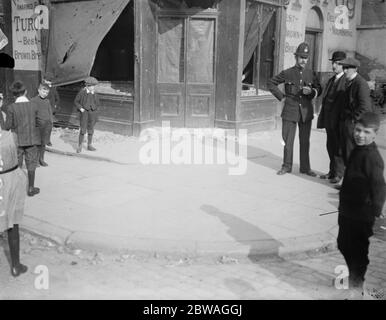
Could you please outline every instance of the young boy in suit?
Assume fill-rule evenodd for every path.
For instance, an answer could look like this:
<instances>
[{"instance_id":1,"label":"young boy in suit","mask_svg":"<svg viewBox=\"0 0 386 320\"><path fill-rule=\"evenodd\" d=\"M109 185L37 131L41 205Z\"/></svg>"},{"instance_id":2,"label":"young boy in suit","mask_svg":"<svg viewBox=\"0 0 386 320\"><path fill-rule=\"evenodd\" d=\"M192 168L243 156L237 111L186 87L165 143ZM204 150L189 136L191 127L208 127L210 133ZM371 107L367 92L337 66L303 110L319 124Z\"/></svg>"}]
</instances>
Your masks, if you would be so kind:
<instances>
[{"instance_id":1,"label":"young boy in suit","mask_svg":"<svg viewBox=\"0 0 386 320\"><path fill-rule=\"evenodd\" d=\"M97 121L97 114L100 104L99 97L95 91L95 87L98 83L97 79L93 77L88 77L85 81L85 88L81 89L77 95L74 102L77 109L80 113L80 130L78 147L76 151L79 153L82 151L82 146L85 134L88 133L88 145L87 150L92 151L96 150L92 145L92 140L94 132L94 127Z\"/></svg>"},{"instance_id":2,"label":"young boy in suit","mask_svg":"<svg viewBox=\"0 0 386 320\"><path fill-rule=\"evenodd\" d=\"M41 189L34 187L35 175L38 159L38 147L40 144L40 135L38 126L42 123L38 117L38 110L36 104L28 100L26 96L27 91L24 85L21 81L16 81L12 84L10 89L15 98L15 102L7 107L6 114L6 121L5 126L6 130L11 130L16 133L17 139L18 151L17 149L18 163L19 167L22 167L24 156L28 174L28 196L33 196L39 193Z\"/></svg>"},{"instance_id":3,"label":"young boy in suit","mask_svg":"<svg viewBox=\"0 0 386 320\"><path fill-rule=\"evenodd\" d=\"M373 227L376 217L384 217L382 210L386 197L386 186L384 176L384 162L378 150L375 140L380 124L380 120L378 115L372 112L364 112L355 125L354 130L354 140L356 145L349 158L346 169L339 197L339 214L338 219L339 231L337 240L338 248L344 257L349 271L349 288L351 297L360 298L363 296L363 286L368 263L369 239L373 234Z\"/></svg>"},{"instance_id":4,"label":"young boy in suit","mask_svg":"<svg viewBox=\"0 0 386 320\"><path fill-rule=\"evenodd\" d=\"M49 96L50 88L47 84L42 82L38 88L38 95L30 100L37 105L38 111L38 116L42 122L40 128L40 137L41 139L39 149L39 155L38 160L40 165L44 167L49 166L44 160L45 147L49 142L53 124L53 120L52 109L50 101L48 97Z\"/></svg>"}]
</instances>

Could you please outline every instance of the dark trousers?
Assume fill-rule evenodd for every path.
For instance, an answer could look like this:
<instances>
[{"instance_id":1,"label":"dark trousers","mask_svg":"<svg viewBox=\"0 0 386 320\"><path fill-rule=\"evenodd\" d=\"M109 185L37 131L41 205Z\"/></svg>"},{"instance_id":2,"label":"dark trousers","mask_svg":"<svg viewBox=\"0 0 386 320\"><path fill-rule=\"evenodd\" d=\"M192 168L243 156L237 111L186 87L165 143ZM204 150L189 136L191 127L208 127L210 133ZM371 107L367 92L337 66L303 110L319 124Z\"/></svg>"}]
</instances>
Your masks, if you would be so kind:
<instances>
[{"instance_id":1,"label":"dark trousers","mask_svg":"<svg viewBox=\"0 0 386 320\"><path fill-rule=\"evenodd\" d=\"M22 146L17 148L18 164L20 168L22 168L24 157L25 159L26 167L28 171L33 171L36 169L39 155L38 149L39 148L35 145L31 146Z\"/></svg>"},{"instance_id":2,"label":"dark trousers","mask_svg":"<svg viewBox=\"0 0 386 320\"><path fill-rule=\"evenodd\" d=\"M333 177L338 177L342 178L344 174L344 170L345 168L342 156L340 154L340 133L338 128L326 128L327 140L326 145L330 161L329 174Z\"/></svg>"},{"instance_id":3,"label":"dark trousers","mask_svg":"<svg viewBox=\"0 0 386 320\"><path fill-rule=\"evenodd\" d=\"M87 110L83 111L85 112L80 112L80 133L84 135L87 131L89 135L94 133L94 127L97 121L97 111Z\"/></svg>"},{"instance_id":4,"label":"dark trousers","mask_svg":"<svg viewBox=\"0 0 386 320\"><path fill-rule=\"evenodd\" d=\"M338 248L344 257L349 271L349 286L361 287L365 279L366 270L369 263L368 255L369 249L369 239L373 234L373 226L374 222L357 221L341 215L339 215L338 220L339 229L337 241Z\"/></svg>"},{"instance_id":5,"label":"dark trousers","mask_svg":"<svg viewBox=\"0 0 386 320\"><path fill-rule=\"evenodd\" d=\"M50 141L51 134L53 125L52 122L48 121L47 121L40 127L41 145L46 146Z\"/></svg>"},{"instance_id":6,"label":"dark trousers","mask_svg":"<svg viewBox=\"0 0 386 320\"><path fill-rule=\"evenodd\" d=\"M352 120L347 119L345 120L340 122L340 136L342 155L343 161L345 166L347 166L348 160L351 153L355 146L355 142L353 137L354 129L355 125Z\"/></svg>"},{"instance_id":7,"label":"dark trousers","mask_svg":"<svg viewBox=\"0 0 386 320\"><path fill-rule=\"evenodd\" d=\"M299 128L300 157L300 172L307 172L311 169L310 164L309 154L310 144L310 137L312 121L302 122L301 120L300 122L288 121L283 119L282 130L282 137L285 143L284 150L284 156L283 163L282 167L289 171L293 170L292 169L293 159L293 149L295 137L296 129L297 124Z\"/></svg>"}]
</instances>

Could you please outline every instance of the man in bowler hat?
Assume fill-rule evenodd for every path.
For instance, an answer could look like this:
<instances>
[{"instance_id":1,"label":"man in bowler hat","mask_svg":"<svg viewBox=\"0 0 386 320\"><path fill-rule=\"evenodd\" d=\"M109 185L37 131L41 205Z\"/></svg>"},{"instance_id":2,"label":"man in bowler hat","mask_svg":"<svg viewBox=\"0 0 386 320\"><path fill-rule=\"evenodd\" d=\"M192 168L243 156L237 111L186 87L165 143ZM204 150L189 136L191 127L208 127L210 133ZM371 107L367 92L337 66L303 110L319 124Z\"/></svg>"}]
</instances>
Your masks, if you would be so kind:
<instances>
[{"instance_id":1,"label":"man in bowler hat","mask_svg":"<svg viewBox=\"0 0 386 320\"><path fill-rule=\"evenodd\" d=\"M305 68L307 63L310 51L308 44L303 42L297 48L295 53L296 65L283 71L268 81L268 88L276 98L280 101L285 98L284 106L281 114L282 120L282 137L285 143L284 150L284 157L282 167L276 174L281 175L292 172L293 156L293 148L296 130L296 126L299 126L300 155L300 173L314 177L317 175L311 169L309 156L311 127L313 116L313 108L312 99L321 94L322 90L316 75L313 71ZM284 83L285 94L277 86Z\"/></svg>"},{"instance_id":2,"label":"man in bowler hat","mask_svg":"<svg viewBox=\"0 0 386 320\"><path fill-rule=\"evenodd\" d=\"M98 83L97 79L93 77L88 77L85 81L85 86L77 95L74 102L77 109L80 113L80 127L79 142L77 150L79 154L82 150L82 146L85 134L88 133L88 143L87 150L92 151L96 150L92 145L92 140L94 132L94 127L97 121L97 112L100 105L100 101L98 96L95 91L95 87Z\"/></svg>"},{"instance_id":3,"label":"man in bowler hat","mask_svg":"<svg viewBox=\"0 0 386 320\"><path fill-rule=\"evenodd\" d=\"M362 114L366 112L372 111L372 104L370 94L370 89L366 81L362 76L358 74L358 69L360 65L359 61L350 57L338 62L342 67L346 78L346 97L340 119L340 129L342 153L344 163L346 166L350 155L355 145L353 135L355 122L358 121Z\"/></svg>"},{"instance_id":4,"label":"man in bowler hat","mask_svg":"<svg viewBox=\"0 0 386 320\"><path fill-rule=\"evenodd\" d=\"M317 128L325 128L327 136L327 142L326 146L330 161L329 168L329 172L326 174L319 177L322 179L329 179L331 183L335 184L340 182L344 173L344 167L343 160L341 156L341 151L339 137L339 120L341 115L342 107L345 104L346 98L345 88L346 84L346 78L343 71L343 67L338 63L346 58L346 53L341 51L337 51L332 53L332 57L330 60L332 64L332 69L335 74L328 80L323 91L322 107L317 122Z\"/></svg>"}]
</instances>

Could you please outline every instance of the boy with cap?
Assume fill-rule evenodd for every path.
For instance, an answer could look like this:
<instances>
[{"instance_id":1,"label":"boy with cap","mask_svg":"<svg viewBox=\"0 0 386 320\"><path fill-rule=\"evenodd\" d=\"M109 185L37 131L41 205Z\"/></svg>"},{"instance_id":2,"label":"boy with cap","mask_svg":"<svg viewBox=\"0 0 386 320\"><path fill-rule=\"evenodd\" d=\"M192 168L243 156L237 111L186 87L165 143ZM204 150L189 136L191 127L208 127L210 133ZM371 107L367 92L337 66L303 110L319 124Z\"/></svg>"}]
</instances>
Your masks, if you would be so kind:
<instances>
[{"instance_id":1,"label":"boy with cap","mask_svg":"<svg viewBox=\"0 0 386 320\"><path fill-rule=\"evenodd\" d=\"M50 141L50 137L52 129L53 124L53 120L52 109L50 101L48 97L49 95L50 89L49 85L42 81L38 88L38 95L30 100L37 105L38 111L38 116L41 121L40 132L40 138L39 155L38 160L40 165L44 167L49 166L44 160L45 147Z\"/></svg>"},{"instance_id":2,"label":"boy with cap","mask_svg":"<svg viewBox=\"0 0 386 320\"><path fill-rule=\"evenodd\" d=\"M90 151L94 151L96 150L92 145L92 139L94 131L94 127L96 123L97 119L97 112L99 108L100 104L99 98L95 91L95 87L98 83L97 79L93 77L88 77L85 81L85 86L77 95L74 102L77 109L80 113L80 127L79 142L78 147L76 151L79 153L82 151L82 146L85 134L88 133L88 145L87 149Z\"/></svg>"},{"instance_id":3,"label":"boy with cap","mask_svg":"<svg viewBox=\"0 0 386 320\"><path fill-rule=\"evenodd\" d=\"M35 103L29 101L26 96L27 91L24 85L21 81L16 81L11 85L10 89L16 99L14 103L8 106L6 113L6 121L5 126L6 130L11 130L16 133L17 137L18 151L17 149L18 163L19 167L22 167L24 155L28 174L28 196L34 196L40 192L39 188L34 187L35 175L38 159L38 145L40 145L40 137L38 125L40 126L41 122L38 116L38 109Z\"/></svg>"},{"instance_id":4,"label":"boy with cap","mask_svg":"<svg viewBox=\"0 0 386 320\"><path fill-rule=\"evenodd\" d=\"M277 173L279 176L292 171L293 155L293 147L297 124L299 128L300 154L300 173L314 177L317 175L311 170L309 156L311 127L313 116L313 108L312 99L321 94L322 90L316 75L313 71L305 68L308 61L310 51L307 43L301 43L294 54L296 61L296 65L283 71L268 81L268 88L276 98L280 101L285 97L284 107L281 114L282 120L282 137L285 143L284 150L284 157L282 167ZM284 83L285 94L278 88L278 85Z\"/></svg>"},{"instance_id":5,"label":"boy with cap","mask_svg":"<svg viewBox=\"0 0 386 320\"><path fill-rule=\"evenodd\" d=\"M339 201L339 214L338 219L339 231L337 240L338 248L344 257L349 271L349 288L353 298L363 296L363 285L368 263L369 238L373 235L373 227L376 217L383 217L382 210L386 197L386 186L384 178L384 163L380 154L374 141L378 131L380 124L379 116L372 112L366 112L361 115L354 127L354 139L356 146L351 153L349 158L340 192Z\"/></svg>"},{"instance_id":6,"label":"boy with cap","mask_svg":"<svg viewBox=\"0 0 386 320\"><path fill-rule=\"evenodd\" d=\"M317 128L325 128L327 136L327 143L326 145L330 161L329 168L329 172L326 174L319 177L322 179L329 179L331 183L339 183L343 176L344 172L344 167L343 160L340 154L339 131L339 121L341 111L346 99L345 87L346 83L346 77L344 76L343 67L338 62L346 58L346 53L341 51L337 51L332 53L332 57L330 60L332 63L332 69L335 74L327 82L323 94L322 104L317 123Z\"/></svg>"},{"instance_id":7,"label":"boy with cap","mask_svg":"<svg viewBox=\"0 0 386 320\"><path fill-rule=\"evenodd\" d=\"M343 160L346 167L351 152L355 146L355 142L353 138L353 134L355 123L361 116L363 113L372 111L372 104L370 94L370 89L365 79L357 72L360 65L359 61L350 57L338 62L343 68L346 79L346 100L341 114L340 125L341 131L340 136Z\"/></svg>"}]
</instances>

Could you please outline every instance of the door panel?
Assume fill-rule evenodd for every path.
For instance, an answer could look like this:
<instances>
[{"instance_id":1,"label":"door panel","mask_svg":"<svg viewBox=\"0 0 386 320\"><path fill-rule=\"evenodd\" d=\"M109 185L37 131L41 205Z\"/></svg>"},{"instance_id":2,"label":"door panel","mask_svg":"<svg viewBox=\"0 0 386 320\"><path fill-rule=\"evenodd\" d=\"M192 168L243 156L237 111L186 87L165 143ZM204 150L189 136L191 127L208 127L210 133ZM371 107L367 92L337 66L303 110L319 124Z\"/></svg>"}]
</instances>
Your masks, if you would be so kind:
<instances>
[{"instance_id":1,"label":"door panel","mask_svg":"<svg viewBox=\"0 0 386 320\"><path fill-rule=\"evenodd\" d=\"M316 70L315 65L316 61L315 60L315 49L316 37L316 33L306 32L305 37L305 42L309 44L309 46L310 52L308 61L306 67L313 70Z\"/></svg>"},{"instance_id":2,"label":"door panel","mask_svg":"<svg viewBox=\"0 0 386 320\"><path fill-rule=\"evenodd\" d=\"M157 83L156 104L158 119L170 121L170 126L184 126L185 108L185 57L185 42L185 23L184 18L164 17L158 18L157 75Z\"/></svg>"},{"instance_id":3,"label":"door panel","mask_svg":"<svg viewBox=\"0 0 386 320\"><path fill-rule=\"evenodd\" d=\"M188 20L187 62L187 99L185 125L188 127L209 127L213 126L214 120L214 80L215 69L214 65L215 61L214 55L215 51L215 20L206 18L193 18Z\"/></svg>"}]
</instances>

